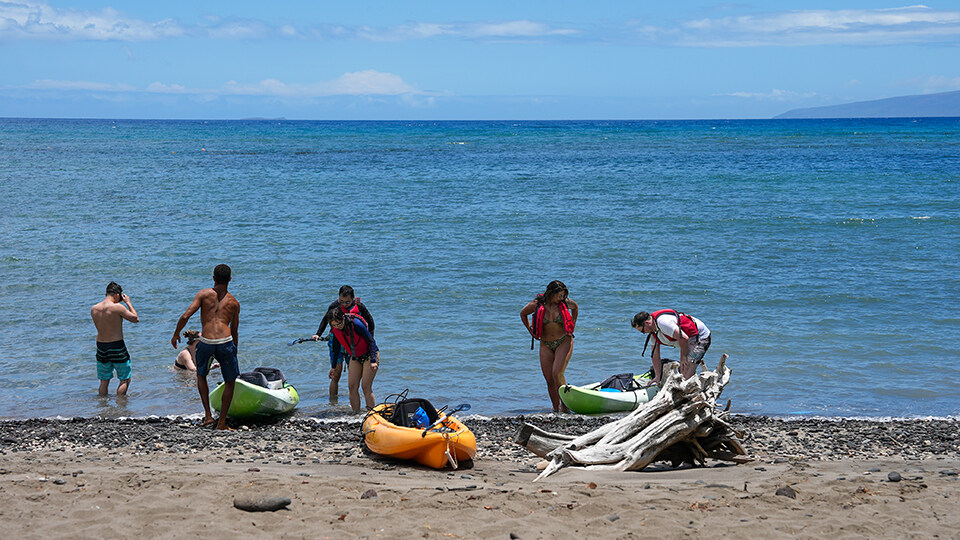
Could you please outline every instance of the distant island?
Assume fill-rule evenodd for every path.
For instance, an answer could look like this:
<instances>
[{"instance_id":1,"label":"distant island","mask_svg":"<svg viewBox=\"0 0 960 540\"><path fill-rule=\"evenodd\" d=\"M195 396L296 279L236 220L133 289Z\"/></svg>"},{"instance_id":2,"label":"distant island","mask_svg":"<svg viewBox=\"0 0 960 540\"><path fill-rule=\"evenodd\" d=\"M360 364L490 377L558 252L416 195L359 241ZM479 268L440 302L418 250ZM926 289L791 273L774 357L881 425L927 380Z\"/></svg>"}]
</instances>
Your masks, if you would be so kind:
<instances>
[{"instance_id":1,"label":"distant island","mask_svg":"<svg viewBox=\"0 0 960 540\"><path fill-rule=\"evenodd\" d=\"M960 117L960 90L942 93L894 97L890 98L829 106L793 109L775 117L777 119L851 118L929 117Z\"/></svg>"}]
</instances>

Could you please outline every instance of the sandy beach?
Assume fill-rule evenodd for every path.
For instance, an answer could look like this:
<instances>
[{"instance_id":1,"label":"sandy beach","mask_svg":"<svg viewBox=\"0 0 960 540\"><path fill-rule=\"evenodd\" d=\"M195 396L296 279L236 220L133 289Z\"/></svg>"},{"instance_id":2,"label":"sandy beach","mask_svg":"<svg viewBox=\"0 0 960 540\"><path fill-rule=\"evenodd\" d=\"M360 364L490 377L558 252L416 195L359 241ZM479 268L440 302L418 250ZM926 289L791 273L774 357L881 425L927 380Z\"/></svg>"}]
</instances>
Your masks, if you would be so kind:
<instances>
[{"instance_id":1,"label":"sandy beach","mask_svg":"<svg viewBox=\"0 0 960 540\"><path fill-rule=\"evenodd\" d=\"M751 434L745 446L755 461L744 466L714 462L707 467L672 470L660 463L641 472L613 473L569 468L535 484L537 457L511 442L523 420L555 432L582 433L611 419L547 416L466 420L478 437L478 457L462 469L436 471L367 454L360 443L359 421L319 423L305 418L264 425L235 425L237 431L221 433L199 428L193 420L152 418L133 420L29 420L0 422L0 479L2 538L118 537L445 538L620 538L714 536L833 538L960 538L958 423L950 420L866 421L782 420L759 417L734 417L735 425ZM272 512L247 512L234 508L234 497L267 495L291 498L288 508Z\"/></svg>"}]
</instances>

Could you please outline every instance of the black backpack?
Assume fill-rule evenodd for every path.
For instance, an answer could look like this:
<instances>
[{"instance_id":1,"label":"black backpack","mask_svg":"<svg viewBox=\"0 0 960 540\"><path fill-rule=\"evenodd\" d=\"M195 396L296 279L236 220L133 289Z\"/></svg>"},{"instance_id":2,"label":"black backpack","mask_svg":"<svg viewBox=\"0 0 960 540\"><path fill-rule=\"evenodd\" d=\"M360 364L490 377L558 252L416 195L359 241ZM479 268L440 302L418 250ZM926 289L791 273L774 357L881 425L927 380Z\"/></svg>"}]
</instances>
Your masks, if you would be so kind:
<instances>
[{"instance_id":1,"label":"black backpack","mask_svg":"<svg viewBox=\"0 0 960 540\"><path fill-rule=\"evenodd\" d=\"M437 421L439 417L435 408L428 400L419 398L411 398L400 401L394 406L393 411L388 421L398 426L407 427L416 427L417 423L413 417L418 409L422 408L427 415L430 425Z\"/></svg>"},{"instance_id":2,"label":"black backpack","mask_svg":"<svg viewBox=\"0 0 960 540\"><path fill-rule=\"evenodd\" d=\"M600 387L602 389L615 389L621 391L632 391L640 389L640 386L634 378L634 373L624 373L611 376L601 382Z\"/></svg>"}]
</instances>

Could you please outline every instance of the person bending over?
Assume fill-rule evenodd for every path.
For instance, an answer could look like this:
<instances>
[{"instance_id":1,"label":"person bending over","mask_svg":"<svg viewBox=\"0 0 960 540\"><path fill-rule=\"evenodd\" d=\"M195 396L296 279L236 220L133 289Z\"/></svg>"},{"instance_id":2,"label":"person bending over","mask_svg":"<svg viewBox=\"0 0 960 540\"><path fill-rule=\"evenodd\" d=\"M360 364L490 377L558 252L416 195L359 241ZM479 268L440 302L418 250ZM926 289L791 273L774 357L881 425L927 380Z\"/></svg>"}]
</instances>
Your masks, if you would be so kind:
<instances>
[{"instance_id":1,"label":"person bending over","mask_svg":"<svg viewBox=\"0 0 960 540\"><path fill-rule=\"evenodd\" d=\"M680 348L680 372L686 380L695 374L698 365L703 365L703 358L711 343L711 332L699 319L671 309L662 309L651 313L641 311L634 316L631 324L636 330L648 335L647 343L652 335L655 340L652 350L654 377L648 385L660 384L662 377L661 345Z\"/></svg>"},{"instance_id":2,"label":"person bending over","mask_svg":"<svg viewBox=\"0 0 960 540\"><path fill-rule=\"evenodd\" d=\"M361 317L367 324L370 335L374 335L375 327L373 318L369 311L359 298L355 297L353 287L344 284L339 290L338 299L330 304L321 321L316 334L312 336L313 341L318 341L329 323L331 313L335 310ZM339 390L338 386L344 366L349 365L349 359L345 350L339 347L334 353L334 346L335 340L331 340L329 349L330 361L330 370L328 375L330 379L329 396L331 402L336 402Z\"/></svg>"},{"instance_id":3,"label":"person bending over","mask_svg":"<svg viewBox=\"0 0 960 540\"><path fill-rule=\"evenodd\" d=\"M330 325L336 341L334 345L335 353L339 355L338 347L346 351L349 361L348 387L351 406L354 412L360 412L360 399L358 390L362 388L367 408L372 409L375 405L372 383L379 367L380 356L378 347L363 318L334 309L330 316Z\"/></svg>"}]
</instances>

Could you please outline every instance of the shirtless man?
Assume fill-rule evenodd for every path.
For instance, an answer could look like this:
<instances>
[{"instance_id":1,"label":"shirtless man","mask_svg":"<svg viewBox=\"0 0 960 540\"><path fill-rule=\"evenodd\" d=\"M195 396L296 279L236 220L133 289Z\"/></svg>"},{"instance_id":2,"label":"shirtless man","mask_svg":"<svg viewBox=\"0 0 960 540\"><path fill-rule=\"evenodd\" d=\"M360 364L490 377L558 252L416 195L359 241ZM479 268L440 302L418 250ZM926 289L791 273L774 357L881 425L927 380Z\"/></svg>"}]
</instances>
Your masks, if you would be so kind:
<instances>
[{"instance_id":1,"label":"shirtless man","mask_svg":"<svg viewBox=\"0 0 960 540\"><path fill-rule=\"evenodd\" d=\"M205 417L200 426L204 427L214 423L209 404L209 390L207 378L211 365L211 359L216 358L220 365L225 386L222 398L222 405L216 429L221 430L227 429L226 420L234 392L235 382L239 374L239 367L237 358L238 330L240 306L235 297L227 291L228 284L231 279L231 268L225 264L220 264L213 269L214 287L198 291L190 305L180 318L171 340L172 345L176 350L180 337L180 333L194 313L199 309L201 313L201 335L196 357L198 389L204 409Z\"/></svg>"},{"instance_id":2,"label":"shirtless man","mask_svg":"<svg viewBox=\"0 0 960 540\"><path fill-rule=\"evenodd\" d=\"M120 382L117 389L117 396L123 396L127 392L131 376L131 367L130 358L123 339L123 319L138 324L139 318L128 295L122 293L122 287L112 281L107 285L105 299L91 307L91 316L97 330L97 371L100 384L98 393L102 396L108 395L108 386L115 370Z\"/></svg>"}]
</instances>

